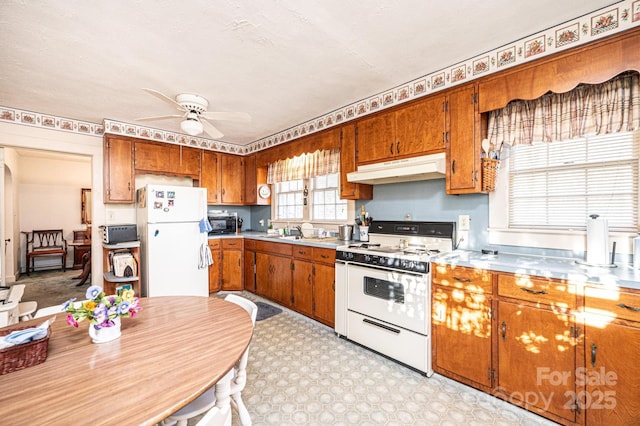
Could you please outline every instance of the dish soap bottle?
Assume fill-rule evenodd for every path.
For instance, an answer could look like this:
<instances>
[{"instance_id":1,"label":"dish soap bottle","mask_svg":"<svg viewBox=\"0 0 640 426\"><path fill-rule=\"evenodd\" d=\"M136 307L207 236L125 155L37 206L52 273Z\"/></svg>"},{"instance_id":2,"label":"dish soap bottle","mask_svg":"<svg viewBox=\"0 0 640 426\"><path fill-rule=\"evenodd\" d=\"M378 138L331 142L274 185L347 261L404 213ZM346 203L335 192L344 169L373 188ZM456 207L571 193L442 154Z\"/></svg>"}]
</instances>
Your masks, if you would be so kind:
<instances>
[{"instance_id":1,"label":"dish soap bottle","mask_svg":"<svg viewBox=\"0 0 640 426\"><path fill-rule=\"evenodd\" d=\"M366 216L365 208L364 205L361 205L361 208L360 219L363 225L364 225L365 220Z\"/></svg>"}]
</instances>

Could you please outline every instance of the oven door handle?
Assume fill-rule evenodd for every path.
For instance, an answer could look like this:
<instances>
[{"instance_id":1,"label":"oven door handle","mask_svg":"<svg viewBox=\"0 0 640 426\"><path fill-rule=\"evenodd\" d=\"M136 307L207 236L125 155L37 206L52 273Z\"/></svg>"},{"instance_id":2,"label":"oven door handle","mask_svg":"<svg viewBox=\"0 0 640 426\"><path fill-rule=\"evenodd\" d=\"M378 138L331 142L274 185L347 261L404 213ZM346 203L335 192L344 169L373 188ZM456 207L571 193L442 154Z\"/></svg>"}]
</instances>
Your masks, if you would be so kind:
<instances>
[{"instance_id":1,"label":"oven door handle","mask_svg":"<svg viewBox=\"0 0 640 426\"><path fill-rule=\"evenodd\" d=\"M367 318L364 318L362 321L365 323L376 326L378 327L394 333L399 334L401 330L382 324L378 323Z\"/></svg>"}]
</instances>

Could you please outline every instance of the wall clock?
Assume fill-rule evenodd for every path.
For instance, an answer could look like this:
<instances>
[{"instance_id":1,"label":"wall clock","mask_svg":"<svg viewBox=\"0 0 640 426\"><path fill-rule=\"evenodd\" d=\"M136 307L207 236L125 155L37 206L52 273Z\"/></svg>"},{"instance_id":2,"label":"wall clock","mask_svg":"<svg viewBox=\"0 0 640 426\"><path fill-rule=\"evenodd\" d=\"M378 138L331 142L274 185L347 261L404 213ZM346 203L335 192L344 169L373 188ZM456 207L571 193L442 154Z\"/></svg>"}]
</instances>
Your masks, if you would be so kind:
<instances>
[{"instance_id":1,"label":"wall clock","mask_svg":"<svg viewBox=\"0 0 640 426\"><path fill-rule=\"evenodd\" d=\"M258 192L260 197L264 199L269 198L271 194L271 191L268 185L261 185L259 188Z\"/></svg>"}]
</instances>

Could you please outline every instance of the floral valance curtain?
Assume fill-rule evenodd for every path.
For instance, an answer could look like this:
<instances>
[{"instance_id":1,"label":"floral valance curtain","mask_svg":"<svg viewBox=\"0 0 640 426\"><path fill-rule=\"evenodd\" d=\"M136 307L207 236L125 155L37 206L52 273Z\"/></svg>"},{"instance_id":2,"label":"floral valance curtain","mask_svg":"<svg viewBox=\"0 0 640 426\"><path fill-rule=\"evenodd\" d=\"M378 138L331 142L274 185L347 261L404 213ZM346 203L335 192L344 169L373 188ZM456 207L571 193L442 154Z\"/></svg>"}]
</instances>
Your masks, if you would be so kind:
<instances>
[{"instance_id":1,"label":"floral valance curtain","mask_svg":"<svg viewBox=\"0 0 640 426\"><path fill-rule=\"evenodd\" d=\"M591 134L603 134L630 131L640 129L640 78L638 72L628 72L620 75L602 84L588 85L581 85L566 93L550 93L534 100L524 101L512 101L504 108L489 112L488 129L488 140L498 146L503 142L513 145L522 144L530 144L534 141L559 141Z\"/></svg>"},{"instance_id":2,"label":"floral valance curtain","mask_svg":"<svg viewBox=\"0 0 640 426\"><path fill-rule=\"evenodd\" d=\"M302 179L334 173L338 173L340 164L340 149L333 149L331 150L317 150L312 153L307 153L291 158L277 161L268 165L267 183L271 184L291 180Z\"/></svg>"}]
</instances>

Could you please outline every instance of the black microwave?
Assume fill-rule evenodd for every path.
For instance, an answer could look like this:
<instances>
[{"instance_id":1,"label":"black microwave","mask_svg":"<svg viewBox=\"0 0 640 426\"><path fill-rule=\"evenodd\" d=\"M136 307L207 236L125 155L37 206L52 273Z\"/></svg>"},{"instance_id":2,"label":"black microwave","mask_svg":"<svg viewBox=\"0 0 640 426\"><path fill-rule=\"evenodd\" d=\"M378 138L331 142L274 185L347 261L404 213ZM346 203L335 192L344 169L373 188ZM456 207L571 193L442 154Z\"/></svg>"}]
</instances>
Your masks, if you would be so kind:
<instances>
[{"instance_id":1,"label":"black microwave","mask_svg":"<svg viewBox=\"0 0 640 426\"><path fill-rule=\"evenodd\" d=\"M209 223L212 229L208 234L211 235L228 234L232 234L236 233L237 225L237 215L225 214L221 214L219 215L209 215L208 218Z\"/></svg>"}]
</instances>

